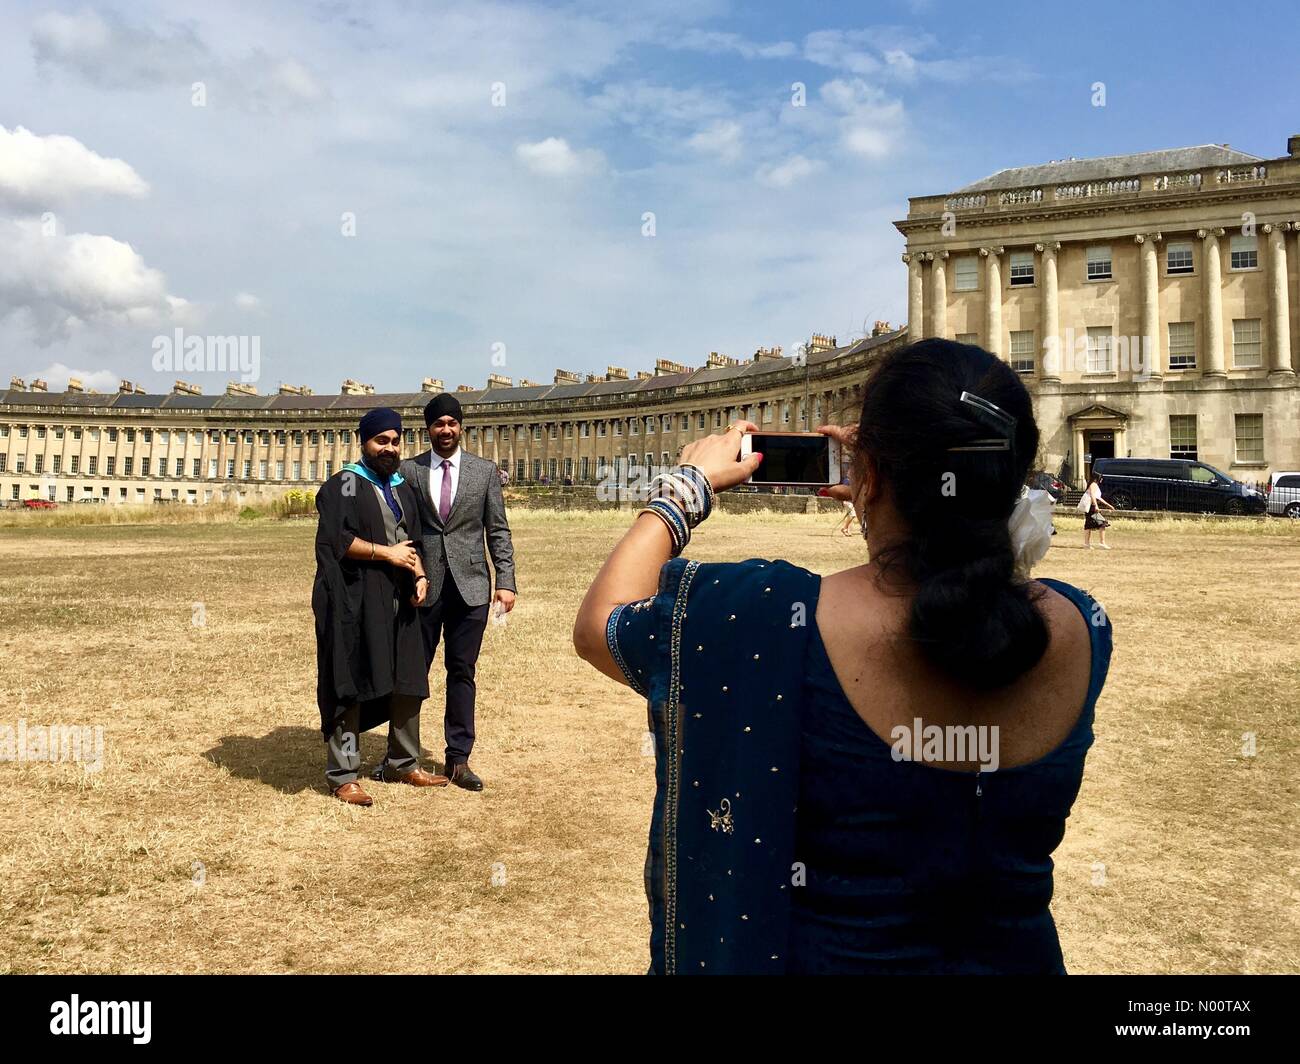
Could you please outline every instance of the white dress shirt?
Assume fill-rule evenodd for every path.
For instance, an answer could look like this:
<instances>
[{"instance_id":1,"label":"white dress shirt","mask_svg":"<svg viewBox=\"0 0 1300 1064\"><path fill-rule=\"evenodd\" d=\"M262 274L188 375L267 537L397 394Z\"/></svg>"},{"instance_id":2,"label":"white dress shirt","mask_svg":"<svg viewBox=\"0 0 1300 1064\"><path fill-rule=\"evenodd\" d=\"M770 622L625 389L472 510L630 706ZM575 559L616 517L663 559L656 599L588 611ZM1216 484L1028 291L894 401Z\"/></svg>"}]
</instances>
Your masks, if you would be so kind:
<instances>
[{"instance_id":1,"label":"white dress shirt","mask_svg":"<svg viewBox=\"0 0 1300 1064\"><path fill-rule=\"evenodd\" d=\"M430 491L435 513L437 513L440 504L442 487L442 480L444 473L442 466L443 459L439 456L437 452L433 451L431 458ZM458 446L456 451L446 459L451 464L445 473L450 476L450 505L454 506L458 483L459 467L461 459L461 451Z\"/></svg>"}]
</instances>

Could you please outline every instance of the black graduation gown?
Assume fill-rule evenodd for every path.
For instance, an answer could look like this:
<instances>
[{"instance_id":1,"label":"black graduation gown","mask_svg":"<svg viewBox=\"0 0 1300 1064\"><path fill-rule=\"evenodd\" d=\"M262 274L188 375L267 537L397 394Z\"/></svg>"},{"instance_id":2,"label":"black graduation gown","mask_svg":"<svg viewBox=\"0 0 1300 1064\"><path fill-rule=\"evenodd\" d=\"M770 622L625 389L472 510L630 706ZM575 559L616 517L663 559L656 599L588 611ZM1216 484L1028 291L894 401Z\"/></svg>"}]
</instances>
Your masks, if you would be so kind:
<instances>
[{"instance_id":1,"label":"black graduation gown","mask_svg":"<svg viewBox=\"0 0 1300 1064\"><path fill-rule=\"evenodd\" d=\"M337 717L347 703L361 702L360 731L368 730L389 719L388 696L394 693L428 698L429 690L418 610L409 603L415 587L412 574L381 561L347 559L346 551L355 538L379 544L387 542L380 500L370 483L343 469L324 483L315 497L319 520L315 546L317 567L312 596L318 664L317 696L323 735L331 735ZM405 481L393 490L402 509L407 535L416 550L423 552L418 500L410 484ZM400 606L394 618L394 590L400 591ZM350 482L349 495L343 485Z\"/></svg>"}]
</instances>

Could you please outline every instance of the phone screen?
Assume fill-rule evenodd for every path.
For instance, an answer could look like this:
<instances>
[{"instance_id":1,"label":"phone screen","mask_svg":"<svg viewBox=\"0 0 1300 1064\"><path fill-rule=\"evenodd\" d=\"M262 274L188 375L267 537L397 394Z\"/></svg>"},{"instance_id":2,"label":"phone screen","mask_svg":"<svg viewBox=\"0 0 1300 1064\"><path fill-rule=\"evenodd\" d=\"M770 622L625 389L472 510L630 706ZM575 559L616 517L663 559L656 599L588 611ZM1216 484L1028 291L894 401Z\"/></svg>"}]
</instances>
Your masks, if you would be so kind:
<instances>
[{"instance_id":1,"label":"phone screen","mask_svg":"<svg viewBox=\"0 0 1300 1064\"><path fill-rule=\"evenodd\" d=\"M810 484L825 485L830 483L829 437L823 435L807 436L754 433L752 437L752 451L761 452L763 459L751 482L757 484Z\"/></svg>"}]
</instances>

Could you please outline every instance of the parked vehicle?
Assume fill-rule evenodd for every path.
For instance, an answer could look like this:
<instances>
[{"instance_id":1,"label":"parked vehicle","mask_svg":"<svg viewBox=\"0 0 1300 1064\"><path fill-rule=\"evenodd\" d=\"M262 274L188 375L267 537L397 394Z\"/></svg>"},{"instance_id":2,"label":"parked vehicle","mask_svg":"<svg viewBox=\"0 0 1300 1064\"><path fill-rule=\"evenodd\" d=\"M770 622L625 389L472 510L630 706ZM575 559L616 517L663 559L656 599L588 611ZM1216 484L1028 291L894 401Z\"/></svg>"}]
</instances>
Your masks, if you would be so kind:
<instances>
[{"instance_id":1,"label":"parked vehicle","mask_svg":"<svg viewBox=\"0 0 1300 1064\"><path fill-rule=\"evenodd\" d=\"M1271 476L1266 487L1267 509L1269 514L1300 520L1300 471L1279 471Z\"/></svg>"},{"instance_id":2,"label":"parked vehicle","mask_svg":"<svg viewBox=\"0 0 1300 1064\"><path fill-rule=\"evenodd\" d=\"M53 509L57 508L57 503L47 499L34 498L24 500L23 507L27 509Z\"/></svg>"},{"instance_id":3,"label":"parked vehicle","mask_svg":"<svg viewBox=\"0 0 1300 1064\"><path fill-rule=\"evenodd\" d=\"M1047 491L1052 498L1053 503L1060 503L1067 489L1065 484L1055 476L1043 470L1031 471L1027 479L1028 488Z\"/></svg>"},{"instance_id":4,"label":"parked vehicle","mask_svg":"<svg viewBox=\"0 0 1300 1064\"><path fill-rule=\"evenodd\" d=\"M1104 497L1119 510L1135 509L1219 513L1240 515L1265 513L1267 503L1263 494L1202 462L1183 459L1112 458L1095 460L1091 469L1104 477L1102 488Z\"/></svg>"}]
</instances>

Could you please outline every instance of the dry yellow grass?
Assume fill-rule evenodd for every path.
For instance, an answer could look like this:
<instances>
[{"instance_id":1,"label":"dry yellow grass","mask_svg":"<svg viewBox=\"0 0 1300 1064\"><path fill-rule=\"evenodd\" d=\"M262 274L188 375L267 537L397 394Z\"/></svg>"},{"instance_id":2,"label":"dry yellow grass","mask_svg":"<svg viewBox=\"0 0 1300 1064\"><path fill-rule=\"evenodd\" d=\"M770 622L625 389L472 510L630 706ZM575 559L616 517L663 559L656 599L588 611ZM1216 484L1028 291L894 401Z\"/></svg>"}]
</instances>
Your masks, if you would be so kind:
<instances>
[{"instance_id":1,"label":"dry yellow grass","mask_svg":"<svg viewBox=\"0 0 1300 1064\"><path fill-rule=\"evenodd\" d=\"M645 969L647 928L641 876L653 775L642 753L645 712L637 697L580 663L569 645L570 620L593 572L629 519L622 515L518 512L513 515L522 594L507 628L489 628L479 669L479 741L473 762L488 784L482 795L374 784L372 810L348 809L325 794L314 695L311 522L244 522L54 527L23 519L0 531L1 724L103 724L107 732L103 768L93 774L74 764L0 763L0 972L638 972ZM1057 861L1056 913L1068 967L1077 972L1272 972L1300 970L1297 828L1300 676L1294 591L1300 584L1300 528L1286 524L1115 523L1110 552L1084 552L1072 516L1040 571L1092 590L1110 611L1119 633L1111 677L1097 714L1098 740ZM829 534L838 517L716 515L698 534L690 552L703 560L782 557L825 573L859 562L862 542ZM423 716L425 749L441 754L440 680ZM382 756L383 728L363 738L367 766ZM1258 756L1242 756L1243 732L1257 734ZM206 625L194 626L194 603L203 603Z\"/></svg>"}]
</instances>

